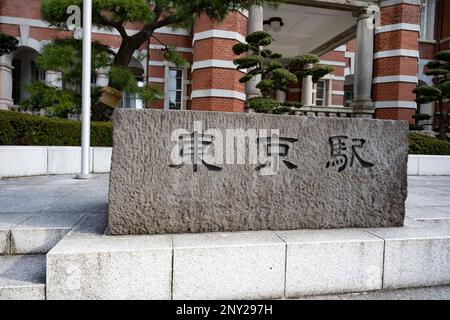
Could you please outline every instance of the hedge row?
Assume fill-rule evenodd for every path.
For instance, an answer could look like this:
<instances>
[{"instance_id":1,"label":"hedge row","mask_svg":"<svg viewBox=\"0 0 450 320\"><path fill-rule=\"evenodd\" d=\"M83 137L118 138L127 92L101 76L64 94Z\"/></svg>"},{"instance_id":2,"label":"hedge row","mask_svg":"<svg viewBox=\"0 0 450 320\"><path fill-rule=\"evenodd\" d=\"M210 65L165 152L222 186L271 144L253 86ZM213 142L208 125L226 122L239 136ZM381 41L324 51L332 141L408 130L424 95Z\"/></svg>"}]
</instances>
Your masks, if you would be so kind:
<instances>
[{"instance_id":1,"label":"hedge row","mask_svg":"<svg viewBox=\"0 0 450 320\"><path fill-rule=\"evenodd\" d=\"M0 111L0 145L25 145L48 146L81 146L81 123L78 121L56 119L20 113L5 111ZM450 143L416 133L412 133L409 137L410 150L410 154L439 155L450 155ZM91 142L92 146L101 147L112 147L112 123L106 122L92 122L91 133Z\"/></svg>"},{"instance_id":2,"label":"hedge row","mask_svg":"<svg viewBox=\"0 0 450 320\"><path fill-rule=\"evenodd\" d=\"M426 136L421 134L415 133L411 133L409 136L409 154L434 155L450 155L450 142L443 141L436 138Z\"/></svg>"},{"instance_id":3,"label":"hedge row","mask_svg":"<svg viewBox=\"0 0 450 320\"><path fill-rule=\"evenodd\" d=\"M81 146L81 121L64 120L7 111L0 111L0 145L24 145L47 146ZM91 131L91 145L97 147L112 147L112 123L102 122L92 122Z\"/></svg>"}]
</instances>

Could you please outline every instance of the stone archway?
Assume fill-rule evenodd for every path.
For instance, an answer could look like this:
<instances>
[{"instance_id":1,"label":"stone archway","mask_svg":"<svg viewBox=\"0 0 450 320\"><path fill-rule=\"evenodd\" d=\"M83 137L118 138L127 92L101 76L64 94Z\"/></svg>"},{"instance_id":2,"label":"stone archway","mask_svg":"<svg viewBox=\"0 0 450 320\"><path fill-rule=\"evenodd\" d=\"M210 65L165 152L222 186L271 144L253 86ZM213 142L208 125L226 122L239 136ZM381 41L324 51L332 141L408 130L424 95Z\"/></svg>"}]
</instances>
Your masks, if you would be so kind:
<instances>
[{"instance_id":1,"label":"stone archway","mask_svg":"<svg viewBox=\"0 0 450 320\"><path fill-rule=\"evenodd\" d=\"M45 74L37 67L36 59L39 53L36 49L26 46L22 46L13 54L11 64L13 68L12 71L12 93L11 97L13 101L14 105L18 105L28 97L27 86L37 81L41 81L45 80Z\"/></svg>"}]
</instances>

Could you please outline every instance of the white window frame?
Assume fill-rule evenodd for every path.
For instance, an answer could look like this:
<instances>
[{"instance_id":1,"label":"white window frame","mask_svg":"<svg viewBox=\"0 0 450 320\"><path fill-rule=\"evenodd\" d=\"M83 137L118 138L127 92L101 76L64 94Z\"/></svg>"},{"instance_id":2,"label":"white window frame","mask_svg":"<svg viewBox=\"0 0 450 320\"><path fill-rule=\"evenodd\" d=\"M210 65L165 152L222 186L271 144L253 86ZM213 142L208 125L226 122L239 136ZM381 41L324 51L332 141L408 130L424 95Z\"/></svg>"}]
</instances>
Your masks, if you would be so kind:
<instances>
[{"instance_id":1,"label":"white window frame","mask_svg":"<svg viewBox=\"0 0 450 320\"><path fill-rule=\"evenodd\" d=\"M422 0L421 10L420 25L421 23L420 30L420 40L435 40L435 24L436 4L436 0Z\"/></svg>"},{"instance_id":2,"label":"white window frame","mask_svg":"<svg viewBox=\"0 0 450 320\"><path fill-rule=\"evenodd\" d=\"M181 111L186 110L187 106L187 102L189 99L189 97L187 97L187 85L188 87L187 72L188 70L184 68L180 68L176 66L172 63L167 61L164 62L165 70L165 89L164 106L164 110L170 110L169 88L170 74L170 70L173 69L181 70L182 72L182 90L181 94L182 98L181 105Z\"/></svg>"},{"instance_id":3,"label":"white window frame","mask_svg":"<svg viewBox=\"0 0 450 320\"><path fill-rule=\"evenodd\" d=\"M323 104L320 106L317 105L317 83L314 84L313 93L313 104L316 106L321 107L325 107L330 105L331 97L331 89L330 91L332 80L323 78L319 80L319 82L322 81L324 82L324 93Z\"/></svg>"},{"instance_id":4,"label":"white window frame","mask_svg":"<svg viewBox=\"0 0 450 320\"><path fill-rule=\"evenodd\" d=\"M122 108L133 109L143 109L143 104L142 99L139 98L137 94L130 95L130 99L132 102L130 108L126 107L126 97L127 93L125 92L124 91L123 97L121 101L121 104ZM142 88L145 85L143 81L139 81L138 83L138 87Z\"/></svg>"}]
</instances>

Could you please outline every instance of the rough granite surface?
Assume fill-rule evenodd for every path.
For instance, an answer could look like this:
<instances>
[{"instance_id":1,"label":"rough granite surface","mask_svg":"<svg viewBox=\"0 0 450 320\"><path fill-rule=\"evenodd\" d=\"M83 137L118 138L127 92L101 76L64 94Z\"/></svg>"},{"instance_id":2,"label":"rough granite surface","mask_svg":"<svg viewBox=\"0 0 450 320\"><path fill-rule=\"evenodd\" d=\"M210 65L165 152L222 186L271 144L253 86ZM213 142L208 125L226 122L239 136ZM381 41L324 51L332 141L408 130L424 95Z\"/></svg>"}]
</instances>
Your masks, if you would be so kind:
<instances>
[{"instance_id":1,"label":"rough granite surface","mask_svg":"<svg viewBox=\"0 0 450 320\"><path fill-rule=\"evenodd\" d=\"M325 118L206 112L191 112L118 109L114 115L114 144L110 182L108 232L112 235L129 235L267 230L398 227L403 226L407 193L408 126L406 122L356 119ZM282 157L298 167L294 169L281 161L278 174L263 177L255 164L235 165L224 164L221 170L212 170L200 163L196 172L190 162L178 168L171 165L171 152L178 143L171 141L173 131L181 128L194 132L194 121L203 121L203 130L218 129L224 132L228 129L280 129L281 137L299 140L292 143L287 157ZM345 144L346 150L335 150L347 156L347 167L339 173L338 167L328 166L328 161L333 160L330 139L336 136L346 136ZM353 149L362 160L374 165L365 168L356 156L350 167ZM360 149L361 141L351 139L366 139L365 143Z\"/></svg>"}]
</instances>

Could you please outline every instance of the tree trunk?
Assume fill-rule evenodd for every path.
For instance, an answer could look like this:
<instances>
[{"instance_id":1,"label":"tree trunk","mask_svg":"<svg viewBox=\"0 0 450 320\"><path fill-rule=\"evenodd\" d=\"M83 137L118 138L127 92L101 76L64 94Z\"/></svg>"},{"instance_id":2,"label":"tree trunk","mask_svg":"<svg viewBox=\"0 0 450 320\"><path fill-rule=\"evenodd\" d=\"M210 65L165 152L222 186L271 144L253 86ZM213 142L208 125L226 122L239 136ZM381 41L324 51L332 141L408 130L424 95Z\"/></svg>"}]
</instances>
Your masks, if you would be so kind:
<instances>
[{"instance_id":1,"label":"tree trunk","mask_svg":"<svg viewBox=\"0 0 450 320\"><path fill-rule=\"evenodd\" d=\"M112 64L116 66L121 66L127 68L129 65L133 56L134 52L139 49L142 44L137 42L131 38L126 38L125 40L124 38L117 54L114 59ZM122 92L123 88L114 88ZM111 83L110 81L109 85L113 87Z\"/></svg>"}]
</instances>

